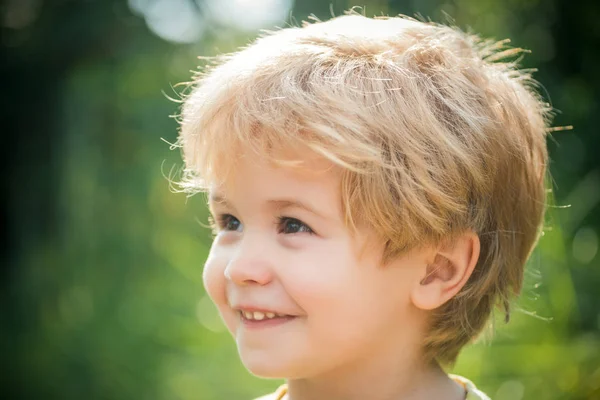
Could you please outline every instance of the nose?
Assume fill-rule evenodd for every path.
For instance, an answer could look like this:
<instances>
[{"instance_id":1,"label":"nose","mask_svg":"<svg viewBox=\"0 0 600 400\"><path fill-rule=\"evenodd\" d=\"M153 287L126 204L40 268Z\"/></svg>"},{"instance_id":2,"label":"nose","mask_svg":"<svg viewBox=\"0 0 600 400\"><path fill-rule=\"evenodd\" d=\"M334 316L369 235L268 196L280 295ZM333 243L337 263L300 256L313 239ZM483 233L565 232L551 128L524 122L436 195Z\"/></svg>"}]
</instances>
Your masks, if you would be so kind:
<instances>
[{"instance_id":1,"label":"nose","mask_svg":"<svg viewBox=\"0 0 600 400\"><path fill-rule=\"evenodd\" d=\"M256 240L248 240L250 239L247 235L239 244L233 256L228 262L224 271L224 274L227 279L237 285L241 286L254 284L264 286L273 280L273 271L271 261L268 256L268 252L266 246L262 245Z\"/></svg>"}]
</instances>

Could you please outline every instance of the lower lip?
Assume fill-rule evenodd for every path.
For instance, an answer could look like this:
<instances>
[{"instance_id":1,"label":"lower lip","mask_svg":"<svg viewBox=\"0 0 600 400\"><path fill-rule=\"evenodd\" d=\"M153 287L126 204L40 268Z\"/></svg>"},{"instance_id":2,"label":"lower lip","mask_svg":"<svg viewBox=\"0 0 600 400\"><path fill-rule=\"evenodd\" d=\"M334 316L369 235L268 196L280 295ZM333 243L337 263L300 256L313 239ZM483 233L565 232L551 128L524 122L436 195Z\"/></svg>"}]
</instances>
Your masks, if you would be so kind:
<instances>
[{"instance_id":1,"label":"lower lip","mask_svg":"<svg viewBox=\"0 0 600 400\"><path fill-rule=\"evenodd\" d=\"M240 319L245 327L255 329L279 326L289 322L298 317L292 316L278 317L269 319L265 318L262 320L251 320L246 318L240 314Z\"/></svg>"}]
</instances>

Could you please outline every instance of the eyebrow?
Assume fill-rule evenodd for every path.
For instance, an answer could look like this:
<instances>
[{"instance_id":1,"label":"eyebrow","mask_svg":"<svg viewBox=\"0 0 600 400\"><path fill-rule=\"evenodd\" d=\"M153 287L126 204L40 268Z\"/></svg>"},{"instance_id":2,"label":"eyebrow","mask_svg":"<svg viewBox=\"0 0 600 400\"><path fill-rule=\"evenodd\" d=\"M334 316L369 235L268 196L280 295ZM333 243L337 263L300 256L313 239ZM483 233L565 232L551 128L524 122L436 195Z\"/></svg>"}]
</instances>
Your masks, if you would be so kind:
<instances>
[{"instance_id":1,"label":"eyebrow","mask_svg":"<svg viewBox=\"0 0 600 400\"><path fill-rule=\"evenodd\" d=\"M293 208L299 208L309 212L324 219L327 219L327 217L321 213L317 211L314 207L306 203L296 199L269 199L266 203L274 208L278 209ZM218 204L228 206L233 208L224 196L217 194L211 194L209 198L209 204Z\"/></svg>"},{"instance_id":2,"label":"eyebrow","mask_svg":"<svg viewBox=\"0 0 600 400\"><path fill-rule=\"evenodd\" d=\"M221 204L228 205L226 198L218 194L211 193L208 200L209 204Z\"/></svg>"}]
</instances>

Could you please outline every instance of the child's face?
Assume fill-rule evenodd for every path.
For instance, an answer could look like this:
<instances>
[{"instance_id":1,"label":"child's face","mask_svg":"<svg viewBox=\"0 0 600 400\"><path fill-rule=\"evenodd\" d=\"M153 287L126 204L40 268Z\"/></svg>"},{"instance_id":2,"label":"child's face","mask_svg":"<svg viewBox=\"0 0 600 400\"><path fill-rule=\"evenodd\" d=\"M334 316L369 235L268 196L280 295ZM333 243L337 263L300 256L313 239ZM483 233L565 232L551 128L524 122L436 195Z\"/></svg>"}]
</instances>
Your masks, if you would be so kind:
<instances>
[{"instance_id":1,"label":"child's face","mask_svg":"<svg viewBox=\"0 0 600 400\"><path fill-rule=\"evenodd\" d=\"M372 241L358 254L370 232L363 228L355 238L345 226L342 217L339 171L326 161L313 158L307 161L307 169L303 170L268 166L253 160L242 161L227 190L215 189L211 194L211 210L219 228L204 269L204 282L208 293L217 306L228 328L234 337L243 363L254 374L267 377L301 378L322 375L363 362L377 354L396 353L419 347L425 320L409 299L409 290L419 278L418 271L427 261L425 252L416 251L383 267L380 262L384 245ZM243 312L253 313L254 321L244 318ZM269 319L270 313L286 316Z\"/></svg>"}]
</instances>

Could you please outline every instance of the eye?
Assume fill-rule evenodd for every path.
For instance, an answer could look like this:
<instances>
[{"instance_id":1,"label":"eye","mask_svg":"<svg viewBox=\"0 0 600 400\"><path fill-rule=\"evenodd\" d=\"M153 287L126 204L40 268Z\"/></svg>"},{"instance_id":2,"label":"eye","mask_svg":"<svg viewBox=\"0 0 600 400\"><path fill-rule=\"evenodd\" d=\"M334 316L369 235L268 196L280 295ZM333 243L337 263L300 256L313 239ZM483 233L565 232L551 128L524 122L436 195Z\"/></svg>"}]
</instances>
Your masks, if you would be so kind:
<instances>
[{"instance_id":1,"label":"eye","mask_svg":"<svg viewBox=\"0 0 600 400\"><path fill-rule=\"evenodd\" d=\"M300 233L304 232L306 233L313 234L314 232L309 226L305 224L301 221L295 218L287 217L278 217L278 233L289 234Z\"/></svg>"},{"instance_id":2,"label":"eye","mask_svg":"<svg viewBox=\"0 0 600 400\"><path fill-rule=\"evenodd\" d=\"M218 216L218 225L219 229L227 231L241 231L242 225L240 221L235 217L230 214L222 214Z\"/></svg>"}]
</instances>

